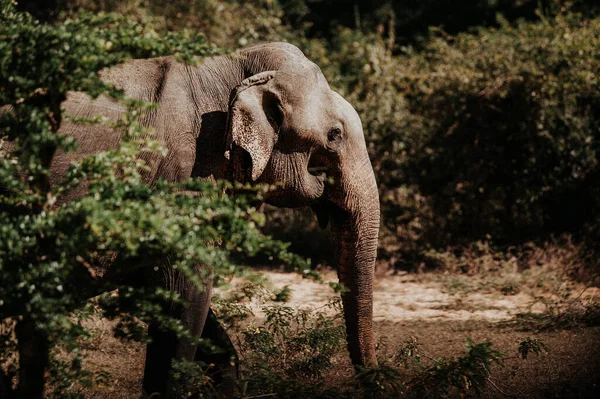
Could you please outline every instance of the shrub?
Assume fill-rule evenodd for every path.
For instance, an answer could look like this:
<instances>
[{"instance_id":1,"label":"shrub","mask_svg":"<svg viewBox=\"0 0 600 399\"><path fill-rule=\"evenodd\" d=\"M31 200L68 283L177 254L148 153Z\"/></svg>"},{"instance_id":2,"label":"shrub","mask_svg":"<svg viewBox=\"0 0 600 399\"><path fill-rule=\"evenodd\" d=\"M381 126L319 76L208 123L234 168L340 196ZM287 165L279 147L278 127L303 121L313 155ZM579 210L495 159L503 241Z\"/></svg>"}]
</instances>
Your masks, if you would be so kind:
<instances>
[{"instance_id":1,"label":"shrub","mask_svg":"<svg viewBox=\"0 0 600 399\"><path fill-rule=\"evenodd\" d=\"M416 373L409 385L411 391L419 398L443 398L462 397L470 393L474 393L479 396L485 388L490 376L490 367L493 363L502 365L505 355L493 349L490 342L476 343L468 338L465 345L466 355L453 359L434 359L430 366L424 367Z\"/></svg>"},{"instance_id":2,"label":"shrub","mask_svg":"<svg viewBox=\"0 0 600 399\"><path fill-rule=\"evenodd\" d=\"M385 234L382 242L393 250L400 249L409 262L415 262L414 252L484 239L500 243L519 243L529 239L543 239L554 233L567 231L578 232L598 216L598 139L594 133L600 128L599 105L600 68L596 50L600 42L600 20L568 13L536 22L519 22L513 26L500 19L500 27L452 36L436 31L433 39L420 52L405 47L401 56L392 56L390 43L382 37L341 30L327 57L322 60L326 74L357 108L362 118L380 187Z\"/></svg>"},{"instance_id":3,"label":"shrub","mask_svg":"<svg viewBox=\"0 0 600 399\"><path fill-rule=\"evenodd\" d=\"M598 142L593 133L599 128L598 95L600 65L594 61L595 48L600 44L600 20L583 20L576 15L567 15L552 22L520 23L515 28L506 24L499 30L480 31L478 34L436 39L421 55L411 58L406 72L400 72L398 78L411 112L421 118L420 147L406 165L409 177L431 201L433 210L445 231L446 239L475 238L489 235L500 241L517 242L549 232L578 229L598 212L597 195Z\"/></svg>"},{"instance_id":4,"label":"shrub","mask_svg":"<svg viewBox=\"0 0 600 399\"><path fill-rule=\"evenodd\" d=\"M185 29L202 32L210 42L222 47L233 49L261 41L280 40L284 37L291 37L289 30L283 23L283 12L278 1L262 0L228 1L206 0L177 1L167 0L104 0L100 1L84 0L58 0L58 8L62 13L52 11L54 15L58 14L60 19L67 15L72 15L82 10L96 12L117 12L147 23L159 32L178 31ZM49 3L46 8L54 8Z\"/></svg>"},{"instance_id":5,"label":"shrub","mask_svg":"<svg viewBox=\"0 0 600 399\"><path fill-rule=\"evenodd\" d=\"M115 334L140 339L144 334L138 319L158 323L182 336L189 336L181 322L162 313L164 301L182 302L177 294L163 289L137 288L102 278L98 268L106 259L113 260L111 270L130 273L145 267L155 267L155 260L169 256L169 263L202 290L202 276L194 270L197 264L213 266L217 274L230 273L236 270L230 259L231 254L254 254L262 250L288 258L284 263L294 263L300 259L281 251L282 245L260 235L256 226L260 221L246 196L231 197L222 195L225 183L215 185L191 180L175 184L159 181L151 187L144 184L141 176L147 166L138 154L149 151L164 156L166 151L161 144L148 139L148 132L137 123L136 117L154 105L123 98L123 93L100 81L99 71L133 57L154 57L171 53L184 60L215 53L201 35L169 34L161 37L149 27L113 14L83 15L56 25L41 24L26 14L16 12L11 1L0 2L0 104L7 105L0 112L0 319L3 323L0 333L0 392L9 396L16 386L16 395L23 397L42 397L46 369L52 377L54 397L76 396L73 380L84 386L106 380L104 373L96 377L83 371L79 338L88 334L73 312L86 308L86 297L119 288L119 296L106 296L99 304L110 317L123 316ZM56 150L70 151L77 146L70 138L57 134L63 118L61 106L68 91L76 90L97 98L101 93L121 100L129 110L120 121L78 120L82 123L105 123L122 133L122 144L116 149L92 155L72 165L63 180L54 186L50 184L49 167ZM65 201L72 189L86 183L88 194L71 201ZM59 345L67 350L65 356L54 356ZM217 248L208 243L221 241L227 244ZM259 191L248 188L249 195Z\"/></svg>"},{"instance_id":6,"label":"shrub","mask_svg":"<svg viewBox=\"0 0 600 399\"><path fill-rule=\"evenodd\" d=\"M344 390L330 385L324 377L333 369L333 357L341 353L345 347L345 337L342 319L340 297L321 308L306 308L294 309L268 299L274 296L269 291L263 299L268 301L259 309L265 314L264 322L238 327L238 338L242 377L236 384L241 397L260 395L275 395L286 398L333 397L344 397ZM218 308L219 316L229 320L239 318L239 310L226 305Z\"/></svg>"}]
</instances>

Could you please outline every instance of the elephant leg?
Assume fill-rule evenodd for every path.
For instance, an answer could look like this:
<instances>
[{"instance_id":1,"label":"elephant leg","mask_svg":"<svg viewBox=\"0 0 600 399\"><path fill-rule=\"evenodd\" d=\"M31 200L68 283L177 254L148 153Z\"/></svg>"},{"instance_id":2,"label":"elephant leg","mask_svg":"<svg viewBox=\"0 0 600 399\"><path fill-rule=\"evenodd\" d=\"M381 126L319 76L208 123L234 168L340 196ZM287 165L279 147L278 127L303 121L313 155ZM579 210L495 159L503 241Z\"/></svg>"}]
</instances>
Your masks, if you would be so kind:
<instances>
[{"instance_id":1,"label":"elephant leg","mask_svg":"<svg viewBox=\"0 0 600 399\"><path fill-rule=\"evenodd\" d=\"M15 333L18 342L19 360L19 380L16 397L21 398L44 398L45 374L49 359L49 343L46 335L36 330L34 321L29 318L25 317L16 324Z\"/></svg>"},{"instance_id":2,"label":"elephant leg","mask_svg":"<svg viewBox=\"0 0 600 399\"><path fill-rule=\"evenodd\" d=\"M207 318L201 337L209 341L214 348L209 350L200 345L196 351L195 360L210 366L207 372L216 385L226 389L218 389L228 397L233 395L234 384L230 383L239 377L239 359L235 348L229 336L217 319L212 309L210 309Z\"/></svg>"},{"instance_id":3,"label":"elephant leg","mask_svg":"<svg viewBox=\"0 0 600 399\"><path fill-rule=\"evenodd\" d=\"M177 391L177 385L170 375L172 360L194 361L197 345L187 339L177 337L174 332L164 330L154 323L150 323L148 327L148 333L151 340L147 346L144 376L143 381L143 392L149 395L158 393L160 398L180 397ZM212 276L208 276L205 280L204 288L201 292L195 288L193 284L187 281L180 275L172 276L174 272L170 270L164 274L169 274L169 278L165 279L165 287L180 293L187 306L175 306L171 304L166 305L171 315L180 319L185 327L195 336L200 336L205 324L209 309L212 286Z\"/></svg>"}]
</instances>

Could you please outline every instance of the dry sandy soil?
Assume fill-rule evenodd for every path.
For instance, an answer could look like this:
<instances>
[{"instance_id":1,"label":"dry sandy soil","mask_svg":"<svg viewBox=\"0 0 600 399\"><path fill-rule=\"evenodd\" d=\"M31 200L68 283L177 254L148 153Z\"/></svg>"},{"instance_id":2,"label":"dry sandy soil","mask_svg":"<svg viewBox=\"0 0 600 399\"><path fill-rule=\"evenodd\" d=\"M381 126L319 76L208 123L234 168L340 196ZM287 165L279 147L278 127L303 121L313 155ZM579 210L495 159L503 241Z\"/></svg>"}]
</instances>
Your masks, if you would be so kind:
<instances>
[{"instance_id":1,"label":"dry sandy soil","mask_svg":"<svg viewBox=\"0 0 600 399\"><path fill-rule=\"evenodd\" d=\"M502 367L496 366L491 371L491 379L496 388L489 384L483 396L489 398L517 397L522 398L600 398L600 327L582 327L535 332L523 330L521 323L510 322L520 312L543 312L545 308L539 304L532 306L535 301L532 293L520 292L514 295L503 295L498 288L461 292L451 290L452 282L438 276L416 275L397 275L385 273L378 276L374 289L374 314L376 334L379 340L385 343L385 350L392 351L411 337L416 337L427 355L433 357L454 357L464 354L464 343L469 336L476 342L493 342L493 348L509 356ZM98 343L90 353L94 367L102 367L112 374L113 385L89 394L96 398L124 398L137 397L140 391L144 352L143 345L121 343L110 336L110 323L97 319ZM288 305L293 307L322 306L335 294L328 287L303 279L297 274L266 272L274 287L291 286L293 291ZM520 358L517 351L518 343L528 337L540 339L548 347L548 353L539 356L531 355L525 361ZM347 358L336 361L336 373L341 378L352 375L352 368ZM600 293L595 289L587 289L583 295L597 297ZM327 272L324 277L336 281L334 272ZM256 316L260 317L259 304L253 304Z\"/></svg>"}]
</instances>

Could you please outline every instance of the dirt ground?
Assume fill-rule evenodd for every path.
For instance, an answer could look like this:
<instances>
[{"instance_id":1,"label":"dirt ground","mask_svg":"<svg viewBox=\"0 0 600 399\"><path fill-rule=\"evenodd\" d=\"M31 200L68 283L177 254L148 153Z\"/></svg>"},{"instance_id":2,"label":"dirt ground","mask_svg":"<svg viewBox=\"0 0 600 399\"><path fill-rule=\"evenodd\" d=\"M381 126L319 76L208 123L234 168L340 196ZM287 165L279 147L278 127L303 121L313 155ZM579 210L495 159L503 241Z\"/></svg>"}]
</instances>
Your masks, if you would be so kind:
<instances>
[{"instance_id":1,"label":"dirt ground","mask_svg":"<svg viewBox=\"0 0 600 399\"><path fill-rule=\"evenodd\" d=\"M411 337L416 337L424 353L433 358L459 356L463 354L466 339L471 338L476 342L493 342L493 348L507 355L503 368L495 365L491 371L491 382L482 396L488 398L600 398L600 327L581 327L537 332L524 329L522 324L513 322L517 314L527 312L540 315L546 308L540 304L533 305L535 293L524 290L513 295L505 295L498 289L485 289L460 291L452 290L457 283L448 278L436 276L381 273L377 277L374 289L374 315L376 336L381 344L380 355L392 351ZM104 320L96 320L97 342L90 350L91 366L103 368L111 373L113 380L112 385L91 393L93 398L130 398L139 396L145 354L143 345L119 342L110 336L110 323ZM287 305L293 307L322 306L335 294L327 287L303 278L296 274L272 272L265 272L275 289L288 285L293 289ZM547 346L548 354L530 355L525 361L518 356L518 343L528 337L539 339ZM352 368L348 359L335 359L336 373L340 378L351 375ZM589 287L582 295L598 298L600 291ZM337 281L333 272L327 272L324 278ZM259 304L253 304L255 314L260 317Z\"/></svg>"}]
</instances>

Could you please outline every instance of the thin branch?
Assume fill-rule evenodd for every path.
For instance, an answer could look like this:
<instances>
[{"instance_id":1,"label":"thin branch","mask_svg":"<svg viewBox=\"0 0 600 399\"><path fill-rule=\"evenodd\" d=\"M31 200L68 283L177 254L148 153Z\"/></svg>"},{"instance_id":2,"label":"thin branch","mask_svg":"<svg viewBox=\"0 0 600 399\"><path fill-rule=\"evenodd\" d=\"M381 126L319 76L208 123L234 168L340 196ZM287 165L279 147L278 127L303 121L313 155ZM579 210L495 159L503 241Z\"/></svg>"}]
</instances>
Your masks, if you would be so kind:
<instances>
[{"instance_id":1,"label":"thin branch","mask_svg":"<svg viewBox=\"0 0 600 399\"><path fill-rule=\"evenodd\" d=\"M507 397L514 398L516 398L516 396L510 395L504 392L492 381L490 377L487 377L486 380L499 392L503 395Z\"/></svg>"},{"instance_id":2,"label":"thin branch","mask_svg":"<svg viewBox=\"0 0 600 399\"><path fill-rule=\"evenodd\" d=\"M482 366L488 375L486 379L496 390L502 394L507 397L516 398L517 396L510 395L501 390L491 379L491 374L490 372L485 365L485 364L481 363ZM525 396L518 388L511 386L510 387L510 388L516 390L520 395Z\"/></svg>"},{"instance_id":3,"label":"thin branch","mask_svg":"<svg viewBox=\"0 0 600 399\"><path fill-rule=\"evenodd\" d=\"M254 399L258 398L269 397L275 396L278 394L276 393L271 393L269 394L265 394L253 396L244 397L243 399Z\"/></svg>"}]
</instances>

